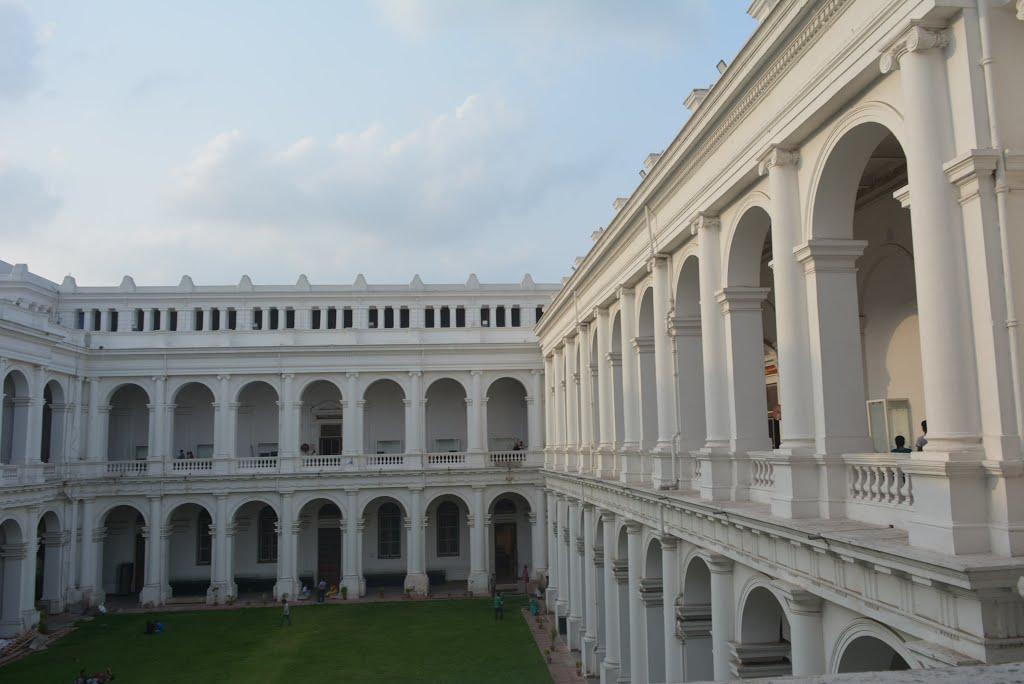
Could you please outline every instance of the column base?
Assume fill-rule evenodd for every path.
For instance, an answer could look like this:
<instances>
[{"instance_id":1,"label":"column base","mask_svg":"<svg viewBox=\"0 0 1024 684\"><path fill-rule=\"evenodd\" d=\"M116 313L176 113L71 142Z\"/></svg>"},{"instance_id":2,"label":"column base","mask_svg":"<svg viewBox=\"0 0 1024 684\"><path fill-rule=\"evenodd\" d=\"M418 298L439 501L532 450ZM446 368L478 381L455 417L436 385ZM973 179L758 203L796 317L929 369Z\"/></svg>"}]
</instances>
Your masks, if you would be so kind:
<instances>
[{"instance_id":1,"label":"column base","mask_svg":"<svg viewBox=\"0 0 1024 684\"><path fill-rule=\"evenodd\" d=\"M555 602L555 614L556 618L568 618L569 608L568 602L560 599Z\"/></svg>"},{"instance_id":2,"label":"column base","mask_svg":"<svg viewBox=\"0 0 1024 684\"><path fill-rule=\"evenodd\" d=\"M620 664L617 662L605 660L601 661L600 670L600 684L617 684L620 671Z\"/></svg>"},{"instance_id":3,"label":"column base","mask_svg":"<svg viewBox=\"0 0 1024 684\"><path fill-rule=\"evenodd\" d=\"M478 596L486 596L489 592L489 579L486 573L482 571L479 571L470 573L467 583L467 589L471 595Z\"/></svg>"},{"instance_id":4,"label":"column base","mask_svg":"<svg viewBox=\"0 0 1024 684\"><path fill-rule=\"evenodd\" d=\"M580 616L570 616L567 621L567 640L570 650L581 651L581 643L582 633L584 625Z\"/></svg>"},{"instance_id":5,"label":"column base","mask_svg":"<svg viewBox=\"0 0 1024 684\"><path fill-rule=\"evenodd\" d=\"M983 464L990 498L990 511L988 523L991 551L1002 556L1014 557L1024 555L1024 530L1017 529L1016 521L1024 520L1024 461L988 461Z\"/></svg>"},{"instance_id":6,"label":"column base","mask_svg":"<svg viewBox=\"0 0 1024 684\"><path fill-rule=\"evenodd\" d=\"M597 638L586 632L581 639L581 660L583 667L585 673L593 674L597 674L599 660L596 659Z\"/></svg>"},{"instance_id":7,"label":"column base","mask_svg":"<svg viewBox=\"0 0 1024 684\"><path fill-rule=\"evenodd\" d=\"M408 573L405 578L404 585L404 590L408 593L418 596L424 596L428 593L429 583L429 579L425 573Z\"/></svg>"},{"instance_id":8,"label":"column base","mask_svg":"<svg viewBox=\"0 0 1024 684\"><path fill-rule=\"evenodd\" d=\"M771 510L773 515L787 519L819 517L817 465L809 448L783 448L772 451L768 459L772 467L774 476L774 493L771 500Z\"/></svg>"},{"instance_id":9,"label":"column base","mask_svg":"<svg viewBox=\"0 0 1024 684\"><path fill-rule=\"evenodd\" d=\"M9 620L5 621L0 621L0 638L13 638L24 631L20 620Z\"/></svg>"},{"instance_id":10,"label":"column base","mask_svg":"<svg viewBox=\"0 0 1024 684\"><path fill-rule=\"evenodd\" d=\"M224 582L218 582L211 585L208 589L206 603L213 605L225 605L233 602L237 594L232 583Z\"/></svg>"},{"instance_id":11,"label":"column base","mask_svg":"<svg viewBox=\"0 0 1024 684\"><path fill-rule=\"evenodd\" d=\"M638 484L644 482L644 475L642 467L642 455L638 446L634 445L625 445L618 451L619 469L619 481L624 484Z\"/></svg>"},{"instance_id":12,"label":"column base","mask_svg":"<svg viewBox=\"0 0 1024 684\"><path fill-rule=\"evenodd\" d=\"M361 581L362 579L360 575L345 575L342 580L341 585L342 587L347 588L347 592L348 597L357 598L363 595L361 588Z\"/></svg>"},{"instance_id":13,"label":"column base","mask_svg":"<svg viewBox=\"0 0 1024 684\"><path fill-rule=\"evenodd\" d=\"M279 578L276 583L274 589L273 594L275 601L280 601L286 598L293 601L296 599L297 593L294 580L291 578Z\"/></svg>"},{"instance_id":14,"label":"column base","mask_svg":"<svg viewBox=\"0 0 1024 684\"><path fill-rule=\"evenodd\" d=\"M654 488L660 490L669 490L678 488L678 481L676 477L674 458L671 443L659 443L651 453L652 465L652 483Z\"/></svg>"},{"instance_id":15,"label":"column base","mask_svg":"<svg viewBox=\"0 0 1024 684\"><path fill-rule=\"evenodd\" d=\"M155 607L161 604L161 587L158 585L145 585L142 589L139 595L139 601L142 608L150 608Z\"/></svg>"},{"instance_id":16,"label":"column base","mask_svg":"<svg viewBox=\"0 0 1024 684\"><path fill-rule=\"evenodd\" d=\"M21 624L23 629L26 630L32 629L38 625L40 621L40 612L34 608L26 610L23 610L21 614Z\"/></svg>"},{"instance_id":17,"label":"column base","mask_svg":"<svg viewBox=\"0 0 1024 684\"><path fill-rule=\"evenodd\" d=\"M923 458L913 458L902 470L911 478L914 514L907 522L910 545L954 555L990 552L990 542L988 531L988 494L983 470L979 461L956 460L956 454L924 452Z\"/></svg>"},{"instance_id":18,"label":"column base","mask_svg":"<svg viewBox=\"0 0 1024 684\"><path fill-rule=\"evenodd\" d=\"M52 598L42 597L39 602L43 607L47 614L57 614L63 612L65 608L65 601L61 598Z\"/></svg>"},{"instance_id":19,"label":"column base","mask_svg":"<svg viewBox=\"0 0 1024 684\"><path fill-rule=\"evenodd\" d=\"M705 447L690 454L700 462L701 475L697 484L702 499L713 501L729 501L732 496L732 461L728 453L717 448Z\"/></svg>"}]
</instances>

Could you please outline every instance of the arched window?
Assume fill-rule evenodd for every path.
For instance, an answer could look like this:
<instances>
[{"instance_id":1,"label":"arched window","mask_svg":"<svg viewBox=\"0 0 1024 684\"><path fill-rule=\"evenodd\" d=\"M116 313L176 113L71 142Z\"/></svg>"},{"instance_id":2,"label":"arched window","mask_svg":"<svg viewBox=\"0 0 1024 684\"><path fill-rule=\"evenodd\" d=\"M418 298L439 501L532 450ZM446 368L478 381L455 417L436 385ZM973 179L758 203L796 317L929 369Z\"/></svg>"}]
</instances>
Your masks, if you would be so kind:
<instances>
[{"instance_id":1,"label":"arched window","mask_svg":"<svg viewBox=\"0 0 1024 684\"><path fill-rule=\"evenodd\" d=\"M381 505L378 510L378 559L396 559L401 557L401 529L402 525L400 508L394 503L388 502Z\"/></svg>"},{"instance_id":2,"label":"arched window","mask_svg":"<svg viewBox=\"0 0 1024 684\"><path fill-rule=\"evenodd\" d=\"M452 556L459 556L459 510L457 505L449 500L439 505L437 515L437 557Z\"/></svg>"},{"instance_id":3,"label":"arched window","mask_svg":"<svg viewBox=\"0 0 1024 684\"><path fill-rule=\"evenodd\" d=\"M212 537L210 529L212 522L210 514L205 510L201 510L198 515L197 520L196 561L196 565L210 565L212 554Z\"/></svg>"},{"instance_id":4,"label":"arched window","mask_svg":"<svg viewBox=\"0 0 1024 684\"><path fill-rule=\"evenodd\" d=\"M265 506L260 512L258 518L258 528L257 532L258 538L258 563L270 563L277 562L278 554L278 539L276 529L277 515L270 506Z\"/></svg>"}]
</instances>

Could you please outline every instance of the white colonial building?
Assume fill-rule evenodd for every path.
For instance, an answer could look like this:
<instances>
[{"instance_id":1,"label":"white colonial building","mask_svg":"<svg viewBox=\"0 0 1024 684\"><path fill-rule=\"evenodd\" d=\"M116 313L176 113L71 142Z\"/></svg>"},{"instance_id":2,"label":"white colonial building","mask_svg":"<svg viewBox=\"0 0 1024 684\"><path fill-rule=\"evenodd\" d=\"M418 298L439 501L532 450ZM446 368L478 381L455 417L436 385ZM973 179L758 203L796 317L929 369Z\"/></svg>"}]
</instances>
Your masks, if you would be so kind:
<instances>
[{"instance_id":1,"label":"white colonial building","mask_svg":"<svg viewBox=\"0 0 1024 684\"><path fill-rule=\"evenodd\" d=\"M760 25L717 82L685 99L693 114L666 150L648 156L640 183L561 286L520 285L410 285L290 286L198 287L186 276L177 287L79 287L71 277L58 286L17 265L0 267L0 370L4 392L0 438L0 636L29 628L44 610L126 594L149 606L194 593L220 603L251 592L290 594L322 577L356 595L390 583L423 594L431 582L462 582L475 594L528 572L542 585L585 669L605 682L668 682L999 663L1024 659L1024 602L1015 586L1024 569L1024 381L1020 321L1024 313L1024 0L756 0L749 9Z\"/></svg>"},{"instance_id":2,"label":"white colonial building","mask_svg":"<svg viewBox=\"0 0 1024 684\"><path fill-rule=\"evenodd\" d=\"M1024 570L1024 484L1021 320L1024 310L1024 3L994 0L757 0L750 5L759 27L713 86L693 91L685 103L693 114L666 150L649 156L636 191L615 202L616 215L566 281L537 328L545 364L550 596L587 668L605 681L667 682L1003 662L1024 659L1024 604L1014 585ZM928 428L923 451L912 451L925 421ZM896 453L898 435L909 449Z\"/></svg>"}]
</instances>

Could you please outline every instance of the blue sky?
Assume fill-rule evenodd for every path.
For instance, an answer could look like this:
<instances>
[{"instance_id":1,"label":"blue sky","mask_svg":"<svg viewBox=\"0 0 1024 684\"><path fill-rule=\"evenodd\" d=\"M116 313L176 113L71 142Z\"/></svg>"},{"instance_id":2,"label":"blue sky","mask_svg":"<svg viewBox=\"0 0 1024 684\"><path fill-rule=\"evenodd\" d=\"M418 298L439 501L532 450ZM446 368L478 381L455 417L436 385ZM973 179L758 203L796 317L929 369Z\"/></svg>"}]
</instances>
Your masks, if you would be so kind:
<instances>
[{"instance_id":1,"label":"blue sky","mask_svg":"<svg viewBox=\"0 0 1024 684\"><path fill-rule=\"evenodd\" d=\"M140 284L174 284L187 273L199 284L234 284L246 273L258 284L291 284L304 272L314 284L351 283L359 272L376 282L461 282L473 271L485 282L518 281L526 271L538 281L556 282L591 245L590 233L611 221L613 198L633 192L646 154L665 148L688 117L682 103L691 89L713 83L718 59L731 60L755 27L743 0L476 0L276 1L241 0L154 2L140 1L0 0L0 260L29 263L31 270L58 281L69 272L82 284L115 285L127 273Z\"/></svg>"}]
</instances>

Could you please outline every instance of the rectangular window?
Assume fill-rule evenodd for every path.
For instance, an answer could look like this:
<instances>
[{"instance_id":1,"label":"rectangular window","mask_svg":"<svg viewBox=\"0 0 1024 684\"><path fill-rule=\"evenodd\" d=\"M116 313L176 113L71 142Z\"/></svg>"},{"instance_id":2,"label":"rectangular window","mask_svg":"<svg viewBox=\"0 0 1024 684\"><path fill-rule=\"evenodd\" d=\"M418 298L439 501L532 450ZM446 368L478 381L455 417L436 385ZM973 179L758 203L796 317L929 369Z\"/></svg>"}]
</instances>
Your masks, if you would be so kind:
<instances>
[{"instance_id":1,"label":"rectangular window","mask_svg":"<svg viewBox=\"0 0 1024 684\"><path fill-rule=\"evenodd\" d=\"M402 525L401 512L396 504L389 502L381 505L378 511L378 559L396 559L401 557L401 535Z\"/></svg>"},{"instance_id":2,"label":"rectangular window","mask_svg":"<svg viewBox=\"0 0 1024 684\"><path fill-rule=\"evenodd\" d=\"M101 311L97 309L92 309L92 325L91 330L96 331L101 331Z\"/></svg>"},{"instance_id":3,"label":"rectangular window","mask_svg":"<svg viewBox=\"0 0 1024 684\"><path fill-rule=\"evenodd\" d=\"M384 328L390 329L394 327L394 311L393 307L384 307Z\"/></svg>"},{"instance_id":4,"label":"rectangular window","mask_svg":"<svg viewBox=\"0 0 1024 684\"><path fill-rule=\"evenodd\" d=\"M168 330L173 331L177 331L178 327L178 314L176 310L172 309L168 313Z\"/></svg>"},{"instance_id":5,"label":"rectangular window","mask_svg":"<svg viewBox=\"0 0 1024 684\"><path fill-rule=\"evenodd\" d=\"M337 329L337 309L334 307L329 307L327 311L327 329Z\"/></svg>"},{"instance_id":6,"label":"rectangular window","mask_svg":"<svg viewBox=\"0 0 1024 684\"><path fill-rule=\"evenodd\" d=\"M200 331L203 329L204 321L204 312L200 309L194 309L194 330Z\"/></svg>"},{"instance_id":7,"label":"rectangular window","mask_svg":"<svg viewBox=\"0 0 1024 684\"><path fill-rule=\"evenodd\" d=\"M505 327L506 322L505 319L505 306L497 306L495 309L495 327Z\"/></svg>"},{"instance_id":8,"label":"rectangular window","mask_svg":"<svg viewBox=\"0 0 1024 684\"><path fill-rule=\"evenodd\" d=\"M227 308L227 320L226 329L231 330L237 330L237 311L233 308Z\"/></svg>"},{"instance_id":9,"label":"rectangular window","mask_svg":"<svg viewBox=\"0 0 1024 684\"><path fill-rule=\"evenodd\" d=\"M460 306L455 308L456 328L464 328L466 325L466 311L464 307Z\"/></svg>"},{"instance_id":10,"label":"rectangular window","mask_svg":"<svg viewBox=\"0 0 1024 684\"><path fill-rule=\"evenodd\" d=\"M82 330L85 328L85 312L81 309L75 310L75 328Z\"/></svg>"},{"instance_id":11,"label":"rectangular window","mask_svg":"<svg viewBox=\"0 0 1024 684\"><path fill-rule=\"evenodd\" d=\"M342 312L343 316L342 315L343 328L353 328L353 312L351 307L345 307Z\"/></svg>"},{"instance_id":12,"label":"rectangular window","mask_svg":"<svg viewBox=\"0 0 1024 684\"><path fill-rule=\"evenodd\" d=\"M440 308L440 327L445 328L451 327L451 316L450 307L446 306Z\"/></svg>"},{"instance_id":13,"label":"rectangular window","mask_svg":"<svg viewBox=\"0 0 1024 684\"><path fill-rule=\"evenodd\" d=\"M408 308L402 307L399 311L399 328L410 328L410 312Z\"/></svg>"},{"instance_id":14,"label":"rectangular window","mask_svg":"<svg viewBox=\"0 0 1024 684\"><path fill-rule=\"evenodd\" d=\"M520 307L516 306L513 306L510 311L511 327L521 327L521 314Z\"/></svg>"},{"instance_id":15,"label":"rectangular window","mask_svg":"<svg viewBox=\"0 0 1024 684\"><path fill-rule=\"evenodd\" d=\"M321 312L319 308L313 308L311 311L311 328L315 330L320 329L321 323Z\"/></svg>"},{"instance_id":16,"label":"rectangular window","mask_svg":"<svg viewBox=\"0 0 1024 684\"><path fill-rule=\"evenodd\" d=\"M368 314L368 328L374 329L378 327L378 311L376 307L370 307Z\"/></svg>"},{"instance_id":17,"label":"rectangular window","mask_svg":"<svg viewBox=\"0 0 1024 684\"><path fill-rule=\"evenodd\" d=\"M490 323L490 309L487 305L480 308L481 327L489 327Z\"/></svg>"},{"instance_id":18,"label":"rectangular window","mask_svg":"<svg viewBox=\"0 0 1024 684\"><path fill-rule=\"evenodd\" d=\"M435 311L433 307L426 307L424 311L424 328L435 328Z\"/></svg>"},{"instance_id":19,"label":"rectangular window","mask_svg":"<svg viewBox=\"0 0 1024 684\"><path fill-rule=\"evenodd\" d=\"M295 329L295 310L291 308L287 308L285 311L285 329Z\"/></svg>"},{"instance_id":20,"label":"rectangular window","mask_svg":"<svg viewBox=\"0 0 1024 684\"><path fill-rule=\"evenodd\" d=\"M151 318L153 322L152 327L153 330L161 330L162 319L160 309L153 309L151 313Z\"/></svg>"},{"instance_id":21,"label":"rectangular window","mask_svg":"<svg viewBox=\"0 0 1024 684\"><path fill-rule=\"evenodd\" d=\"M210 318L210 329L214 331L220 330L220 312L219 308L212 308Z\"/></svg>"},{"instance_id":22,"label":"rectangular window","mask_svg":"<svg viewBox=\"0 0 1024 684\"><path fill-rule=\"evenodd\" d=\"M211 518L205 511L199 514L197 522L197 542L196 565L210 565L212 557L212 536L210 532Z\"/></svg>"},{"instance_id":23,"label":"rectangular window","mask_svg":"<svg viewBox=\"0 0 1024 684\"><path fill-rule=\"evenodd\" d=\"M278 330L280 321L279 320L279 311L277 307L271 307L269 310L269 329L274 330Z\"/></svg>"},{"instance_id":24,"label":"rectangular window","mask_svg":"<svg viewBox=\"0 0 1024 684\"><path fill-rule=\"evenodd\" d=\"M262 330L263 326L263 313L262 309L257 307L252 309L252 330Z\"/></svg>"},{"instance_id":25,"label":"rectangular window","mask_svg":"<svg viewBox=\"0 0 1024 684\"><path fill-rule=\"evenodd\" d=\"M111 310L109 318L109 328L111 332L116 332L118 329L118 324L119 318L117 310Z\"/></svg>"},{"instance_id":26,"label":"rectangular window","mask_svg":"<svg viewBox=\"0 0 1024 684\"><path fill-rule=\"evenodd\" d=\"M437 557L450 557L459 556L459 514L458 507L450 501L445 501L438 507L437 518Z\"/></svg>"},{"instance_id":27,"label":"rectangular window","mask_svg":"<svg viewBox=\"0 0 1024 684\"><path fill-rule=\"evenodd\" d=\"M132 328L133 331L144 331L144 311L140 308L134 310L134 320Z\"/></svg>"},{"instance_id":28,"label":"rectangular window","mask_svg":"<svg viewBox=\"0 0 1024 684\"><path fill-rule=\"evenodd\" d=\"M544 306L537 306L535 312L535 319L538 323L539 322L544 312L543 307Z\"/></svg>"}]
</instances>

